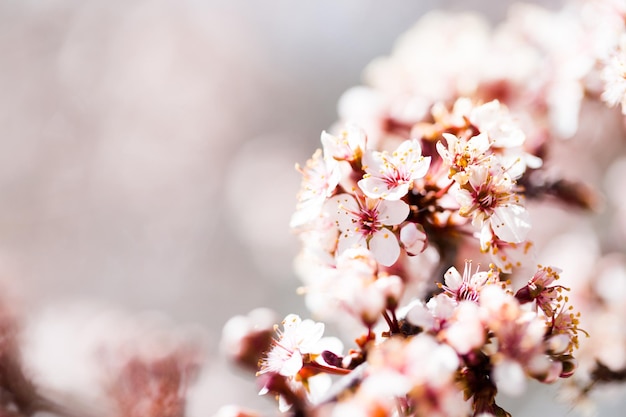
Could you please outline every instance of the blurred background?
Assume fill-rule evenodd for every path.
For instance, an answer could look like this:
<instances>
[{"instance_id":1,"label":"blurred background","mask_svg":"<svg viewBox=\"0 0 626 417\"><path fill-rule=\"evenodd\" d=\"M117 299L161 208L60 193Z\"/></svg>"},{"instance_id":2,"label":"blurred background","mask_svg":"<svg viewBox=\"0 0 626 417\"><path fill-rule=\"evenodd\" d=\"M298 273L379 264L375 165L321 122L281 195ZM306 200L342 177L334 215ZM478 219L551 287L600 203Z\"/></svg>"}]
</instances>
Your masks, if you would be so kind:
<instances>
[{"instance_id":1,"label":"blurred background","mask_svg":"<svg viewBox=\"0 0 626 417\"><path fill-rule=\"evenodd\" d=\"M207 361L192 396L189 416L210 416L223 404L234 403L264 410L275 409L269 398L258 398L253 378L226 365L218 350L221 328L229 317L263 306L273 307L281 317L291 312L307 315L300 297L295 292L299 284L292 271L292 260L299 247L287 229L300 179L293 164L305 161L319 145L319 134L336 119L336 102L345 90L361 82L361 71L373 58L390 52L394 40L430 9L477 10L495 23L504 18L511 1L484 1L274 0L270 1L220 0L48 0L3 0L0 7L0 278L23 316L26 361L34 378L49 389L64 392L85 390L90 374L80 355L80 342L95 315L114 309L130 316L151 310L168 319L173 328L195 325L206 337ZM514 415L535 415L545 400L552 400L553 391L543 389L538 400L515 405ZM570 411L560 406L543 414L564 415ZM559 1L542 2L546 7L558 7Z\"/></svg>"}]
</instances>

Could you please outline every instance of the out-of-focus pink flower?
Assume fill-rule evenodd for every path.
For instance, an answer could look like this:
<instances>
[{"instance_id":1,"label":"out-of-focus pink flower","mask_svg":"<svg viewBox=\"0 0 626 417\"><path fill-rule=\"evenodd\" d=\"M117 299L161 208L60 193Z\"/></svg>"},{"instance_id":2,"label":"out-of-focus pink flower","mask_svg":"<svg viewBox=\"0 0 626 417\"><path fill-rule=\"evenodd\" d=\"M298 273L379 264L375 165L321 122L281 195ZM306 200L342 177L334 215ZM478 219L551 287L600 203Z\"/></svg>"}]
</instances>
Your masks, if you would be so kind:
<instances>
[{"instance_id":1,"label":"out-of-focus pink flower","mask_svg":"<svg viewBox=\"0 0 626 417\"><path fill-rule=\"evenodd\" d=\"M605 84L604 90L602 94L602 99L611 106L621 105L621 112L626 115L626 32L620 38L618 47L609 60L602 73L602 77Z\"/></svg>"},{"instance_id":2,"label":"out-of-focus pink flower","mask_svg":"<svg viewBox=\"0 0 626 417\"><path fill-rule=\"evenodd\" d=\"M311 222L319 215L327 198L331 196L335 189L341 178L339 167L336 161L322 156L322 151L318 149L311 158L307 162L305 167L295 166L302 173L302 181L300 190L298 194L298 202L295 213L293 214L290 225L295 228Z\"/></svg>"},{"instance_id":3,"label":"out-of-focus pink flower","mask_svg":"<svg viewBox=\"0 0 626 417\"><path fill-rule=\"evenodd\" d=\"M322 353L316 348L321 339L324 331L324 324L315 322L309 319L303 320L298 316L294 314L290 314L283 321L283 331L276 329L278 333L278 339L274 340L271 348L261 363L260 367L259 374L269 373L270 372L289 377L294 377L299 372L303 365L303 355L314 353Z\"/></svg>"},{"instance_id":4,"label":"out-of-focus pink flower","mask_svg":"<svg viewBox=\"0 0 626 417\"><path fill-rule=\"evenodd\" d=\"M345 128L341 130L337 136L328 133L324 131L321 135L321 140L324 151L324 156L328 158L332 158L339 161L344 161L351 162L359 160L363 154L364 150L366 149L367 137L364 130L352 124L348 124Z\"/></svg>"},{"instance_id":5,"label":"out-of-focus pink flower","mask_svg":"<svg viewBox=\"0 0 626 417\"><path fill-rule=\"evenodd\" d=\"M238 315L233 317L227 321L223 328L220 349L228 358L250 370L258 371L258 363L264 353L270 346L274 332L274 324L277 320L276 313L269 309L265 308L259 308L251 311L247 316Z\"/></svg>"}]
</instances>

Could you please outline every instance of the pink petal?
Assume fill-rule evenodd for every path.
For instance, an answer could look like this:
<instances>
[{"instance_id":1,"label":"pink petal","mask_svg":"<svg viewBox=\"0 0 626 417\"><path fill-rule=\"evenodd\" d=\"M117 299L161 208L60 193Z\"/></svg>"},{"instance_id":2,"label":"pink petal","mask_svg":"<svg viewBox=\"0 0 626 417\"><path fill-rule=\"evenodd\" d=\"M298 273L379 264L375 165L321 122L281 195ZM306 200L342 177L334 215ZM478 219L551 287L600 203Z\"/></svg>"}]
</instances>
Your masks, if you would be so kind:
<instances>
[{"instance_id":1,"label":"pink petal","mask_svg":"<svg viewBox=\"0 0 626 417\"><path fill-rule=\"evenodd\" d=\"M506 358L505 360L494 367L493 373L493 377L499 390L508 395L515 396L522 394L526 388L526 377L523 369L519 363Z\"/></svg>"},{"instance_id":2,"label":"pink petal","mask_svg":"<svg viewBox=\"0 0 626 417\"><path fill-rule=\"evenodd\" d=\"M299 372L303 365L301 353L297 350L293 352L293 353L289 359L284 362L282 367L279 373L284 376L295 376Z\"/></svg>"},{"instance_id":3,"label":"pink petal","mask_svg":"<svg viewBox=\"0 0 626 417\"><path fill-rule=\"evenodd\" d=\"M462 282L462 277L458 271L455 267L451 267L445 272L444 277L445 285L449 288L453 290L457 289L461 286Z\"/></svg>"},{"instance_id":4,"label":"pink petal","mask_svg":"<svg viewBox=\"0 0 626 417\"><path fill-rule=\"evenodd\" d=\"M396 201L381 201L378 208L379 212L379 220L385 225L389 226L396 225L401 223L408 217L410 210L409 205L403 201L400 200Z\"/></svg>"},{"instance_id":5,"label":"pink petal","mask_svg":"<svg viewBox=\"0 0 626 417\"><path fill-rule=\"evenodd\" d=\"M385 266L390 266L394 264L400 255L400 249L396 235L389 230L384 228L374 234L369 242L369 248L372 252L376 260L381 264Z\"/></svg>"},{"instance_id":6,"label":"pink petal","mask_svg":"<svg viewBox=\"0 0 626 417\"><path fill-rule=\"evenodd\" d=\"M530 221L530 217L527 211L523 206L513 204L506 206L496 207L493 214L490 219L491 226L496 236L503 241L511 243L519 243L525 241L528 233L531 227Z\"/></svg>"},{"instance_id":7,"label":"pink petal","mask_svg":"<svg viewBox=\"0 0 626 417\"><path fill-rule=\"evenodd\" d=\"M409 223L402 227L400 234L400 239L407 253L411 255L416 255L424 251L426 245L427 237L422 227L414 223Z\"/></svg>"},{"instance_id":8,"label":"pink petal","mask_svg":"<svg viewBox=\"0 0 626 417\"><path fill-rule=\"evenodd\" d=\"M354 234L345 232L341 232L338 243L337 248L337 255L342 253L348 249L356 247L367 247L365 236L358 234Z\"/></svg>"},{"instance_id":9,"label":"pink petal","mask_svg":"<svg viewBox=\"0 0 626 417\"><path fill-rule=\"evenodd\" d=\"M361 179L357 184L366 196L373 199L384 198L390 191L389 184L385 181L378 177L372 176ZM408 184L406 188L408 190Z\"/></svg>"},{"instance_id":10,"label":"pink petal","mask_svg":"<svg viewBox=\"0 0 626 417\"><path fill-rule=\"evenodd\" d=\"M355 217L354 213L360 212L360 208L357 202L353 196L347 193L343 193L330 198L326 204L325 209L333 220L336 221L341 231L351 230L353 227L353 220Z\"/></svg>"},{"instance_id":11,"label":"pink petal","mask_svg":"<svg viewBox=\"0 0 626 417\"><path fill-rule=\"evenodd\" d=\"M384 166L384 161L381 153L376 151L369 150L364 153L362 157L362 164L366 172L370 174L375 176L386 170Z\"/></svg>"}]
</instances>

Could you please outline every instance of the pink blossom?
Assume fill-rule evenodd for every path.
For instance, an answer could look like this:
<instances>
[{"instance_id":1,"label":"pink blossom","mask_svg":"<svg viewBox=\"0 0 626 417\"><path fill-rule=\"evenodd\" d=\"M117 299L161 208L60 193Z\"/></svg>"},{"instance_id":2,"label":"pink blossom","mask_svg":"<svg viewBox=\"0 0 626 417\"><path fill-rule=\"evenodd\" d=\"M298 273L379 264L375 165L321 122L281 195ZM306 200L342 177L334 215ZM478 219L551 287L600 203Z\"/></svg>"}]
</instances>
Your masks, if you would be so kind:
<instances>
[{"instance_id":1,"label":"pink blossom","mask_svg":"<svg viewBox=\"0 0 626 417\"><path fill-rule=\"evenodd\" d=\"M400 231L400 240L406 252L410 255L416 255L423 252L426 248L427 242L427 236L422 226L415 223L408 223L402 227Z\"/></svg>"},{"instance_id":2,"label":"pink blossom","mask_svg":"<svg viewBox=\"0 0 626 417\"><path fill-rule=\"evenodd\" d=\"M303 320L298 316L294 314L290 314L283 321L283 331L280 331L277 327L278 339L274 340L272 346L267 355L262 361L258 374L262 374L270 372L293 378L303 367L303 355L314 353L321 353L319 346L324 330L324 324L315 322L311 320Z\"/></svg>"},{"instance_id":3,"label":"pink blossom","mask_svg":"<svg viewBox=\"0 0 626 417\"><path fill-rule=\"evenodd\" d=\"M475 302L467 301L461 301L454 312L450 325L442 331L442 338L461 355L465 355L473 349L480 348L486 341L486 331L485 326L480 316L480 310L478 306Z\"/></svg>"},{"instance_id":4,"label":"pink blossom","mask_svg":"<svg viewBox=\"0 0 626 417\"><path fill-rule=\"evenodd\" d=\"M489 254L494 265L500 272L507 273L511 273L515 268L519 268L529 263L534 258L533 243L529 241L525 241L517 243L506 242L495 235L491 227L483 227L480 232L480 246L481 252Z\"/></svg>"},{"instance_id":5,"label":"pink blossom","mask_svg":"<svg viewBox=\"0 0 626 417\"><path fill-rule=\"evenodd\" d=\"M336 161L327 159L322 157L322 152L318 149L311 158L307 162L304 168L296 164L296 168L302 175L302 180L300 190L297 197L298 201L296 211L292 216L290 225L295 228L309 223L319 216L326 199L332 195L341 178L341 173L338 165Z\"/></svg>"},{"instance_id":6,"label":"pink blossom","mask_svg":"<svg viewBox=\"0 0 626 417\"><path fill-rule=\"evenodd\" d=\"M366 247L371 250L376 260L382 265L389 266L396 262L400 254L400 248L397 237L390 227L402 223L407 217L409 213L409 206L403 201L389 201L378 199L360 198L344 193L331 198L330 210L335 209L337 226L340 232L337 253L340 254L347 249L356 246Z\"/></svg>"},{"instance_id":7,"label":"pink blossom","mask_svg":"<svg viewBox=\"0 0 626 417\"><path fill-rule=\"evenodd\" d=\"M602 78L605 84L601 99L611 106L621 105L621 112L626 115L626 33L621 35L618 47L608 61L602 72Z\"/></svg>"},{"instance_id":8,"label":"pink blossom","mask_svg":"<svg viewBox=\"0 0 626 417\"><path fill-rule=\"evenodd\" d=\"M455 267L450 267L444 275L445 285L441 286L445 293L457 301L467 300L472 301L478 301L481 289L487 286L498 282L498 273L492 270L479 272L477 267L476 271L472 274L472 261L466 261L462 277Z\"/></svg>"},{"instance_id":9,"label":"pink blossom","mask_svg":"<svg viewBox=\"0 0 626 417\"><path fill-rule=\"evenodd\" d=\"M461 138L448 133L443 133L443 136L446 141L447 147L440 140L436 145L438 153L446 164L450 167L449 177L461 184L465 184L469 180L468 167L472 165L477 165L489 162L489 155L487 152L490 147L489 138L485 132L467 139Z\"/></svg>"},{"instance_id":10,"label":"pink blossom","mask_svg":"<svg viewBox=\"0 0 626 417\"><path fill-rule=\"evenodd\" d=\"M388 200L398 200L408 193L413 185L413 181L426 175L429 167L431 158L422 156L420 142L416 139L404 141L393 153L381 152L369 150L363 155L363 168L366 173L363 179L358 182L360 188L369 198L382 198Z\"/></svg>"},{"instance_id":11,"label":"pink blossom","mask_svg":"<svg viewBox=\"0 0 626 417\"><path fill-rule=\"evenodd\" d=\"M561 292L565 287L558 285L552 285L559 277L560 269L553 267L540 267L529 281L526 286L522 287L516 294L516 298L522 302L530 301L534 301L537 307L542 310L547 317L553 317L558 304L563 298Z\"/></svg>"},{"instance_id":12,"label":"pink blossom","mask_svg":"<svg viewBox=\"0 0 626 417\"><path fill-rule=\"evenodd\" d=\"M458 190L456 194L456 198L460 205L459 214L466 217L472 217L472 223L481 228L490 226L495 235L503 241L513 243L519 243L524 241L530 228L529 214L521 204L521 199L513 190L513 183L511 179L505 172L491 173L486 166L478 166L471 170L467 186Z\"/></svg>"},{"instance_id":13,"label":"pink blossom","mask_svg":"<svg viewBox=\"0 0 626 417\"><path fill-rule=\"evenodd\" d=\"M360 159L366 147L367 138L365 132L360 128L354 125L347 125L346 128L341 130L337 136L328 133L324 131L321 135L321 140L323 147L325 156L340 161L352 162Z\"/></svg>"}]
</instances>

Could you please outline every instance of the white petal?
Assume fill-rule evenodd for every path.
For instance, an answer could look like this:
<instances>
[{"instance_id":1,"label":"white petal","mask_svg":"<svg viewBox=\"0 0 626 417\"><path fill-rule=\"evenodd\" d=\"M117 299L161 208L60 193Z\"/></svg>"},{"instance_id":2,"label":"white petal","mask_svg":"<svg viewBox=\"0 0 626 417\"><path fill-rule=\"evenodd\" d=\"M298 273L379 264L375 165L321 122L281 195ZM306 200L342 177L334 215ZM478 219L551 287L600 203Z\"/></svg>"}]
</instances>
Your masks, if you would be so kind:
<instances>
[{"instance_id":1,"label":"white petal","mask_svg":"<svg viewBox=\"0 0 626 417\"><path fill-rule=\"evenodd\" d=\"M478 154L481 154L485 152L490 148L490 144L488 136L485 132L480 134L473 137L468 141L468 145L472 151Z\"/></svg>"},{"instance_id":2,"label":"white petal","mask_svg":"<svg viewBox=\"0 0 626 417\"><path fill-rule=\"evenodd\" d=\"M329 199L325 206L325 210L333 220L337 222L339 229L342 231L350 230L353 226L353 220L356 216L352 213L358 213L360 210L358 203L352 195L346 193L342 193Z\"/></svg>"},{"instance_id":3,"label":"white petal","mask_svg":"<svg viewBox=\"0 0 626 417\"><path fill-rule=\"evenodd\" d=\"M454 195L457 201L461 207L463 207L468 208L472 206L474 202L474 199L470 192L464 189L457 189Z\"/></svg>"},{"instance_id":4,"label":"white petal","mask_svg":"<svg viewBox=\"0 0 626 417\"><path fill-rule=\"evenodd\" d=\"M385 225L389 226L396 225L401 223L408 217L410 210L409 205L403 201L399 200L399 201L381 201L378 207L379 213L379 220Z\"/></svg>"},{"instance_id":5,"label":"white petal","mask_svg":"<svg viewBox=\"0 0 626 417\"><path fill-rule=\"evenodd\" d=\"M336 337L324 337L316 344L314 353L320 353L327 350L338 355L342 354L344 346L342 341Z\"/></svg>"},{"instance_id":6,"label":"white petal","mask_svg":"<svg viewBox=\"0 0 626 417\"><path fill-rule=\"evenodd\" d=\"M513 396L517 396L523 393L526 388L526 380L524 371L519 363L508 359L494 366L493 377L499 390L506 394Z\"/></svg>"},{"instance_id":7,"label":"white petal","mask_svg":"<svg viewBox=\"0 0 626 417\"><path fill-rule=\"evenodd\" d=\"M355 150L359 148L363 151L366 147L367 137L365 131L357 125L352 124L348 124L346 127L348 141L351 149Z\"/></svg>"},{"instance_id":8,"label":"white petal","mask_svg":"<svg viewBox=\"0 0 626 417\"><path fill-rule=\"evenodd\" d=\"M337 248L337 255L343 254L346 250L357 247L363 247L367 248L367 243L365 237L361 234L354 234L350 233L342 232L339 237Z\"/></svg>"},{"instance_id":9,"label":"white petal","mask_svg":"<svg viewBox=\"0 0 626 417\"><path fill-rule=\"evenodd\" d=\"M299 331L299 341L300 350L304 353L313 353L311 350L313 346L315 346L322 337L324 332L325 327L323 323L318 323L311 320L304 320Z\"/></svg>"},{"instance_id":10,"label":"white petal","mask_svg":"<svg viewBox=\"0 0 626 417\"><path fill-rule=\"evenodd\" d=\"M390 266L394 264L400 255L400 248L396 237L394 233L387 229L383 228L375 233L372 237L369 243L369 248L372 252L376 260L381 264L385 266Z\"/></svg>"},{"instance_id":11,"label":"white petal","mask_svg":"<svg viewBox=\"0 0 626 417\"><path fill-rule=\"evenodd\" d=\"M462 281L462 277L458 271L455 267L450 267L444 275L444 281L446 286L453 290L458 289L461 285Z\"/></svg>"},{"instance_id":12,"label":"white petal","mask_svg":"<svg viewBox=\"0 0 626 417\"><path fill-rule=\"evenodd\" d=\"M432 329L434 325L434 318L431 312L421 302L413 306L407 313L406 318L409 322L414 325L422 328L426 330Z\"/></svg>"},{"instance_id":13,"label":"white petal","mask_svg":"<svg viewBox=\"0 0 626 417\"><path fill-rule=\"evenodd\" d=\"M442 133L442 135L446 140L448 150L449 149L453 149L455 148L458 141L459 140L457 136L449 133Z\"/></svg>"},{"instance_id":14,"label":"white petal","mask_svg":"<svg viewBox=\"0 0 626 417\"><path fill-rule=\"evenodd\" d=\"M284 413L288 411L292 406L292 404L287 402L284 397L280 396L279 399L279 411L283 412Z\"/></svg>"},{"instance_id":15,"label":"white petal","mask_svg":"<svg viewBox=\"0 0 626 417\"><path fill-rule=\"evenodd\" d=\"M285 331L287 331L292 328L296 328L301 322L301 318L298 315L294 314L288 314L282 322Z\"/></svg>"},{"instance_id":16,"label":"white petal","mask_svg":"<svg viewBox=\"0 0 626 417\"><path fill-rule=\"evenodd\" d=\"M386 397L405 396L412 386L411 382L407 376L395 371L391 369L383 369L366 378L362 386L362 391L371 397Z\"/></svg>"},{"instance_id":17,"label":"white petal","mask_svg":"<svg viewBox=\"0 0 626 417\"><path fill-rule=\"evenodd\" d=\"M441 141L437 141L436 148L439 154L443 160L447 163L449 163L450 155L449 151ZM446 135L445 132L444 135Z\"/></svg>"},{"instance_id":18,"label":"white petal","mask_svg":"<svg viewBox=\"0 0 626 417\"><path fill-rule=\"evenodd\" d=\"M324 396L332 386L332 378L327 374L321 373L312 377L308 378L308 397L311 402L315 403L323 398Z\"/></svg>"},{"instance_id":19,"label":"white petal","mask_svg":"<svg viewBox=\"0 0 626 417\"><path fill-rule=\"evenodd\" d=\"M494 236L493 235L493 231L492 233L491 227L482 227L479 234L480 247L482 251L487 251L491 244Z\"/></svg>"},{"instance_id":20,"label":"white petal","mask_svg":"<svg viewBox=\"0 0 626 417\"><path fill-rule=\"evenodd\" d=\"M410 185L413 182L404 182L400 183L394 187L389 187L387 184L387 192L381 197L388 201L395 201L399 200L406 195L409 191Z\"/></svg>"},{"instance_id":21,"label":"white petal","mask_svg":"<svg viewBox=\"0 0 626 417\"><path fill-rule=\"evenodd\" d=\"M496 207L493 214L490 219L491 226L497 237L506 242L513 243L519 243L525 240L531 227L529 214L526 209L522 206L514 204L507 205L509 206Z\"/></svg>"},{"instance_id":22,"label":"white petal","mask_svg":"<svg viewBox=\"0 0 626 417\"><path fill-rule=\"evenodd\" d=\"M422 228L414 223L409 223L402 227L400 234L400 239L407 253L411 255L416 255L424 251L426 244L427 237Z\"/></svg>"},{"instance_id":23,"label":"white petal","mask_svg":"<svg viewBox=\"0 0 626 417\"><path fill-rule=\"evenodd\" d=\"M485 330L479 316L480 311L478 305L473 302L466 301L460 303L455 312L456 319L452 323L445 331L445 337L448 342L459 354L464 355L468 353L471 349L477 348L483 345L485 341Z\"/></svg>"},{"instance_id":24,"label":"white petal","mask_svg":"<svg viewBox=\"0 0 626 417\"><path fill-rule=\"evenodd\" d=\"M384 165L384 161L380 152L376 151L368 150L363 154L362 159L362 164L366 172L374 176L379 175L381 170L385 171Z\"/></svg>"},{"instance_id":25,"label":"white petal","mask_svg":"<svg viewBox=\"0 0 626 417\"><path fill-rule=\"evenodd\" d=\"M294 376L299 372L303 365L301 353L297 350L293 352L293 353L289 359L284 362L282 367L279 373L284 376L290 377Z\"/></svg>"},{"instance_id":26,"label":"white petal","mask_svg":"<svg viewBox=\"0 0 626 417\"><path fill-rule=\"evenodd\" d=\"M390 191L389 186L387 182L378 177L370 176L371 177L364 178L358 181L358 185L366 196L373 199L386 198ZM405 189L408 193L408 184ZM401 196L396 199L400 198L407 193L406 192Z\"/></svg>"},{"instance_id":27,"label":"white petal","mask_svg":"<svg viewBox=\"0 0 626 417\"><path fill-rule=\"evenodd\" d=\"M475 190L478 189L487 182L488 174L489 176L489 171L488 167L481 165L474 165L469 167L468 166L469 176L469 181L471 185Z\"/></svg>"},{"instance_id":28,"label":"white petal","mask_svg":"<svg viewBox=\"0 0 626 417\"><path fill-rule=\"evenodd\" d=\"M419 157L419 160L415 162L415 165L411 169L412 174L410 178L415 179L421 178L425 176L430 166L431 161L431 157Z\"/></svg>"}]
</instances>

